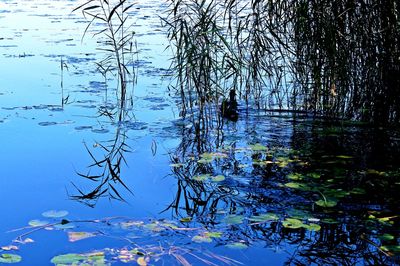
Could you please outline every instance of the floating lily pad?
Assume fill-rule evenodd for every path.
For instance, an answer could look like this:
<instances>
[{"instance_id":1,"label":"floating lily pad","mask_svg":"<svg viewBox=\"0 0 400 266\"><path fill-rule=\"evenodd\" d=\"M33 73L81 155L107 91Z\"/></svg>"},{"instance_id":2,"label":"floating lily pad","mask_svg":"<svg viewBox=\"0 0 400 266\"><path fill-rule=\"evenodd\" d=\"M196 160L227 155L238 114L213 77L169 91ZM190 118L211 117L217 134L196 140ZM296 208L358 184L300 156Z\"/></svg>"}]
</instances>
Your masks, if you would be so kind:
<instances>
[{"instance_id":1,"label":"floating lily pad","mask_svg":"<svg viewBox=\"0 0 400 266\"><path fill-rule=\"evenodd\" d=\"M223 233L221 232L205 232L205 233L204 235L211 238L218 238L222 237Z\"/></svg>"},{"instance_id":2,"label":"floating lily pad","mask_svg":"<svg viewBox=\"0 0 400 266\"><path fill-rule=\"evenodd\" d=\"M244 249L248 248L248 245L245 244L240 242L234 242L236 243L227 244L226 247L233 249Z\"/></svg>"},{"instance_id":3,"label":"floating lily pad","mask_svg":"<svg viewBox=\"0 0 400 266\"><path fill-rule=\"evenodd\" d=\"M69 254L60 255L53 257L50 262L56 265L71 264L78 263L84 260L85 260L86 257L80 254L71 253Z\"/></svg>"},{"instance_id":4,"label":"floating lily pad","mask_svg":"<svg viewBox=\"0 0 400 266\"><path fill-rule=\"evenodd\" d=\"M135 261L139 264L137 265L143 266L147 266L147 262L144 257L140 257Z\"/></svg>"},{"instance_id":5,"label":"floating lily pad","mask_svg":"<svg viewBox=\"0 0 400 266\"><path fill-rule=\"evenodd\" d=\"M105 265L105 257L104 252L93 252L89 253L81 254L72 253L61 255L56 256L51 259L51 263L55 264L56 265L92 265L97 266Z\"/></svg>"},{"instance_id":6,"label":"floating lily pad","mask_svg":"<svg viewBox=\"0 0 400 266\"><path fill-rule=\"evenodd\" d=\"M228 215L228 216L224 218L224 223L233 225L236 224L241 224L243 221L244 217L241 215Z\"/></svg>"},{"instance_id":7,"label":"floating lily pad","mask_svg":"<svg viewBox=\"0 0 400 266\"><path fill-rule=\"evenodd\" d=\"M68 239L70 242L74 242L88 238L96 236L96 234L95 233L87 232L68 232Z\"/></svg>"},{"instance_id":8,"label":"floating lily pad","mask_svg":"<svg viewBox=\"0 0 400 266\"><path fill-rule=\"evenodd\" d=\"M365 189L359 188L355 188L350 191L351 194L360 195L366 194L366 193Z\"/></svg>"},{"instance_id":9,"label":"floating lily pad","mask_svg":"<svg viewBox=\"0 0 400 266\"><path fill-rule=\"evenodd\" d=\"M59 211L55 210L50 210L45 212L44 213L43 211L42 216L50 218L60 218L68 215L68 211L62 210Z\"/></svg>"},{"instance_id":10,"label":"floating lily pad","mask_svg":"<svg viewBox=\"0 0 400 266\"><path fill-rule=\"evenodd\" d=\"M253 222L261 222L274 220L278 220L279 218L276 214L270 213L264 213L266 214L262 214L255 216L250 217L249 220Z\"/></svg>"},{"instance_id":11,"label":"floating lily pad","mask_svg":"<svg viewBox=\"0 0 400 266\"><path fill-rule=\"evenodd\" d=\"M321 226L317 224L311 223L308 225L303 225L304 228L310 231L319 231L321 228Z\"/></svg>"},{"instance_id":12,"label":"floating lily pad","mask_svg":"<svg viewBox=\"0 0 400 266\"><path fill-rule=\"evenodd\" d=\"M181 218L180 221L183 222L188 223L186 222L191 222L192 221L192 217L183 217L185 218Z\"/></svg>"},{"instance_id":13,"label":"floating lily pad","mask_svg":"<svg viewBox=\"0 0 400 266\"><path fill-rule=\"evenodd\" d=\"M302 179L302 175L298 173L292 173L288 175L287 178L293 180L300 180Z\"/></svg>"},{"instance_id":14,"label":"floating lily pad","mask_svg":"<svg viewBox=\"0 0 400 266\"><path fill-rule=\"evenodd\" d=\"M400 253L400 245L388 245L386 246L381 246L381 248L382 250L391 252Z\"/></svg>"},{"instance_id":15,"label":"floating lily pad","mask_svg":"<svg viewBox=\"0 0 400 266\"><path fill-rule=\"evenodd\" d=\"M193 242L202 243L211 243L212 241L211 237L204 235L197 235L193 237L192 240Z\"/></svg>"},{"instance_id":16,"label":"floating lily pad","mask_svg":"<svg viewBox=\"0 0 400 266\"><path fill-rule=\"evenodd\" d=\"M321 176L321 174L313 172L314 173L308 173L307 176L315 179L319 179Z\"/></svg>"},{"instance_id":17,"label":"floating lily pad","mask_svg":"<svg viewBox=\"0 0 400 266\"><path fill-rule=\"evenodd\" d=\"M43 126L50 126L55 125L58 123L56 122L39 122L38 125Z\"/></svg>"},{"instance_id":18,"label":"floating lily pad","mask_svg":"<svg viewBox=\"0 0 400 266\"><path fill-rule=\"evenodd\" d=\"M211 180L214 182L220 182L224 180L225 180L225 176L221 175L219 175L211 177Z\"/></svg>"},{"instance_id":19,"label":"floating lily pad","mask_svg":"<svg viewBox=\"0 0 400 266\"><path fill-rule=\"evenodd\" d=\"M333 207L337 205L337 201L333 200L328 200L330 199L324 200L323 199L316 201L315 204L321 207L329 208Z\"/></svg>"},{"instance_id":20,"label":"floating lily pad","mask_svg":"<svg viewBox=\"0 0 400 266\"><path fill-rule=\"evenodd\" d=\"M335 219L331 218L324 218L326 219L322 219L321 222L328 224L337 224L340 222Z\"/></svg>"},{"instance_id":21,"label":"floating lily pad","mask_svg":"<svg viewBox=\"0 0 400 266\"><path fill-rule=\"evenodd\" d=\"M268 149L267 147L261 144L257 143L256 144L250 145L249 144L249 148L253 151L267 151Z\"/></svg>"},{"instance_id":22,"label":"floating lily pad","mask_svg":"<svg viewBox=\"0 0 400 266\"><path fill-rule=\"evenodd\" d=\"M302 190L307 191L312 189L308 186L304 184L296 182L289 182L285 184L284 185L284 186L289 188Z\"/></svg>"},{"instance_id":23,"label":"floating lily pad","mask_svg":"<svg viewBox=\"0 0 400 266\"><path fill-rule=\"evenodd\" d=\"M18 255L12 254L7 254L5 253L0 255L0 263L17 263L21 261L22 259L22 257Z\"/></svg>"},{"instance_id":24,"label":"floating lily pad","mask_svg":"<svg viewBox=\"0 0 400 266\"><path fill-rule=\"evenodd\" d=\"M49 224L49 222L40 220L35 220L37 219L29 221L29 223L28 224L33 227L35 227L44 226Z\"/></svg>"},{"instance_id":25,"label":"floating lily pad","mask_svg":"<svg viewBox=\"0 0 400 266\"><path fill-rule=\"evenodd\" d=\"M352 159L353 157L354 156L344 155L340 155L336 156L337 158L342 159Z\"/></svg>"},{"instance_id":26,"label":"floating lily pad","mask_svg":"<svg viewBox=\"0 0 400 266\"><path fill-rule=\"evenodd\" d=\"M97 129L94 128L91 130L93 133L104 134L109 132L109 130L104 128Z\"/></svg>"},{"instance_id":27,"label":"floating lily pad","mask_svg":"<svg viewBox=\"0 0 400 266\"><path fill-rule=\"evenodd\" d=\"M304 226L303 222L297 219L291 218L286 218L282 223L282 225L286 228L295 229L302 228Z\"/></svg>"},{"instance_id":28,"label":"floating lily pad","mask_svg":"<svg viewBox=\"0 0 400 266\"><path fill-rule=\"evenodd\" d=\"M71 229L75 228L75 225L71 223L67 223L69 224L60 224L54 225L54 228L61 230Z\"/></svg>"},{"instance_id":29,"label":"floating lily pad","mask_svg":"<svg viewBox=\"0 0 400 266\"><path fill-rule=\"evenodd\" d=\"M193 177L194 180L202 182L200 181L203 181L207 180L210 176L209 174L204 174L202 175L198 175Z\"/></svg>"},{"instance_id":30,"label":"floating lily pad","mask_svg":"<svg viewBox=\"0 0 400 266\"><path fill-rule=\"evenodd\" d=\"M384 234L378 237L379 239L383 241L388 241L393 240L396 238L392 235L390 234L385 233L387 234Z\"/></svg>"}]
</instances>

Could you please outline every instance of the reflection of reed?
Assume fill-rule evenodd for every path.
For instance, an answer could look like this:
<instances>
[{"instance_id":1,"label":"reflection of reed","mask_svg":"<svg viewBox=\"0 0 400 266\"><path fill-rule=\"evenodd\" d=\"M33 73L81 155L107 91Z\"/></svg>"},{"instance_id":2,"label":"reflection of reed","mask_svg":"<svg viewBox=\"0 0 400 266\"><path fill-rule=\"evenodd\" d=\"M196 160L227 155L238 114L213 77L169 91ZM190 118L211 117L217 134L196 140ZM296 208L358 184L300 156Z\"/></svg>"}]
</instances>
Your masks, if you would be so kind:
<instances>
[{"instance_id":1,"label":"reflection of reed","mask_svg":"<svg viewBox=\"0 0 400 266\"><path fill-rule=\"evenodd\" d=\"M129 152L130 148L126 143L127 138L126 133L126 129L123 128L123 123L128 111L119 109L117 113L113 113L109 111L105 112L102 108L102 114L106 113L108 117L112 118L117 117L116 130L113 140L98 142L93 147L102 149L102 157L99 159L88 146L84 144L87 151L94 162L88 168L95 170L97 174L94 175L89 173L83 174L78 172L78 175L84 178L99 183L96 187L88 192L84 191L73 184L79 193L79 195L74 195L70 198L83 202L88 205L93 207L100 197L108 197L116 200L125 201L123 197L118 190L120 184L128 191L132 193L129 187L125 184L121 178L121 166L126 163L124 153Z\"/></svg>"},{"instance_id":2,"label":"reflection of reed","mask_svg":"<svg viewBox=\"0 0 400 266\"><path fill-rule=\"evenodd\" d=\"M172 172L177 177L177 186L174 198L167 208L175 217L185 221L190 217L194 222L202 224L210 230L223 231L225 236L217 241L219 246L234 241L249 245L254 242L263 242L268 247L278 250L285 250L288 243L294 249L288 258L287 264L304 265L312 264L323 265L350 265L362 262L381 265L390 263L392 259L387 252L378 247L375 230L382 233L386 231L381 224L375 224L364 216L369 214L364 209L372 198L369 194L364 196L356 194L341 198L340 207L331 209L321 209L312 202L320 197L319 190L326 194L347 191L360 186L356 183L360 177L355 169L360 166L339 161L337 165L332 165L330 156L322 160L321 155L328 152L356 150L361 147L354 147L354 139L346 137L338 137L338 140L346 139L345 143L332 143L332 135L316 135L316 129L300 123L294 123L292 134L285 136L297 150L281 146L282 140L279 131L275 132L280 142L268 141L272 145L265 148L266 152L259 152L263 146L253 147L248 156L254 161L251 170L244 171L239 165L243 163L243 155L237 155L234 142L227 147L224 132L225 128L199 135L194 127L182 127L181 143L171 155ZM306 175L321 168L321 164L327 168L324 175L318 179L311 178L301 181L309 186L309 190L299 190L291 189L283 185L288 182L296 182L286 177L291 173L302 173ZM281 222L290 217L295 217L306 223L309 219L317 221L320 228L315 231L303 228L287 228ZM223 182L213 182L202 178L205 174L214 175L225 174L228 178ZM276 219L267 221L251 220L264 213L276 214ZM345 173L353 173L346 179L338 179L334 182L326 181L337 177L338 167ZM230 216L239 217L241 221L231 224L225 219ZM247 178L247 183L239 183L230 177ZM255 136L242 136L250 143L254 143ZM363 182L374 182L378 185L379 181L363 177ZM303 138L303 134L314 134L314 138L310 136ZM244 130L250 131L253 126L250 122L249 128ZM219 158L211 160L211 154ZM243 147L238 148L243 153ZM359 207L353 204L359 202ZM359 141L366 140L361 137Z\"/></svg>"}]
</instances>

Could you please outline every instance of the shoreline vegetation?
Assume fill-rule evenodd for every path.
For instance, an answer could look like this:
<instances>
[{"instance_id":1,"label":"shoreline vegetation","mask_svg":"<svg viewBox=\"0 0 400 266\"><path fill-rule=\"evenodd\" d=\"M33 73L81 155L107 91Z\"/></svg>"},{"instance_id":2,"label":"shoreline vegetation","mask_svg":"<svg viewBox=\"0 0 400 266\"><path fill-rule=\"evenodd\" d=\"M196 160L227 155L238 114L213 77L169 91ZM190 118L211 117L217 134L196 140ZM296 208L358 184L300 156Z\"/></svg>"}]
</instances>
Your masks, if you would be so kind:
<instances>
[{"instance_id":1,"label":"shoreline vegetation","mask_svg":"<svg viewBox=\"0 0 400 266\"><path fill-rule=\"evenodd\" d=\"M205 106L220 104L222 99L228 98L229 91L233 89L248 109L251 107L276 111L287 110L293 113L301 112L330 119L350 120L370 123L381 126L399 125L400 121L400 64L400 26L400 8L396 1L309 1L301 0L289 1L285 0L219 1L206 1L181 0L171 2L168 15L163 21L168 30L170 45L174 55L172 66L176 74L176 83L173 87L181 96L181 106L183 115L188 110L197 110L200 115L209 112L204 110Z\"/></svg>"}]
</instances>

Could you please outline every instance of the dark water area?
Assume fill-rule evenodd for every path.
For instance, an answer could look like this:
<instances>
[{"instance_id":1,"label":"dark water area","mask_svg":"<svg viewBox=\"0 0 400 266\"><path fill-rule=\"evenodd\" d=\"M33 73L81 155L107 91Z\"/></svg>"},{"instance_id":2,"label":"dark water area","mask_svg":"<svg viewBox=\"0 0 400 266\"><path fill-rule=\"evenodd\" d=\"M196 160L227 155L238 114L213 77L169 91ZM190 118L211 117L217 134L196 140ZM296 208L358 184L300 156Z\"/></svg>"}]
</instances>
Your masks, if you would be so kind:
<instances>
[{"instance_id":1,"label":"dark water area","mask_svg":"<svg viewBox=\"0 0 400 266\"><path fill-rule=\"evenodd\" d=\"M399 192L400 188L400 133L394 129L378 128L347 122L329 123L299 114L267 112L245 108L245 103L239 102L239 121L211 122L207 130L199 131L189 118L179 117L178 100L168 89L170 82L168 42L157 15L162 15L167 3L140 1L132 12L139 52L138 57L131 66L137 73L137 84L129 89L133 104L123 111L119 110L115 79L111 76L105 79L96 69L95 63L102 55L96 49L96 40L88 36L81 40L87 21L78 13L71 13L77 1L0 1L0 196L1 208L0 231L0 264L14 262L20 265L232 265L393 265L399 264L400 230Z\"/></svg>"}]
</instances>

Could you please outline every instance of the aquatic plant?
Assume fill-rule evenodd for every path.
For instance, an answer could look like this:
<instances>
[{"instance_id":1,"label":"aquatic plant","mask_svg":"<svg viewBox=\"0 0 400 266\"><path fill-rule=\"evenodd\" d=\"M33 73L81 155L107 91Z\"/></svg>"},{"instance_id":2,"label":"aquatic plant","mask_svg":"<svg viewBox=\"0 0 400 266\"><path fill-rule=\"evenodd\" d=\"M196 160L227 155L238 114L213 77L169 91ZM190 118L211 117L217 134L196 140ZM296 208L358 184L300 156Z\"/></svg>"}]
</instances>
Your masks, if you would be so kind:
<instances>
[{"instance_id":1,"label":"aquatic plant","mask_svg":"<svg viewBox=\"0 0 400 266\"><path fill-rule=\"evenodd\" d=\"M72 11L81 10L85 18L88 18L89 22L83 34L82 38L89 32L93 34L93 36L98 38L101 45L97 49L105 53L105 58L97 63L99 71L105 76L108 72L116 72L120 89L117 90L121 109L125 108L127 96L127 85L129 81L128 76L133 75L128 68L132 60L132 54L137 53L133 50L135 47L133 39L135 33L130 23L130 19L129 11L135 4L125 0L108 1L106 0L89 0ZM96 23L103 27L96 26L94 33L89 31L91 25ZM131 80L134 81L134 75Z\"/></svg>"},{"instance_id":2,"label":"aquatic plant","mask_svg":"<svg viewBox=\"0 0 400 266\"><path fill-rule=\"evenodd\" d=\"M400 23L399 6L395 1L377 2L369 1L324 1L316 3L311 1L301 0L289 1L285 0L219 1L206 1L180 0L171 2L168 15L163 19L168 29L174 61L172 67L176 72L176 90L181 95L183 115L188 108L198 107L201 113L206 102L218 104L220 97L226 97L231 88L250 106L266 109L288 110L296 113L304 111L315 116L336 119L352 119L379 124L400 124L400 94L396 90L400 85L400 50L399 45L400 31L398 25ZM214 108L207 114L215 114L218 109Z\"/></svg>"}]
</instances>

